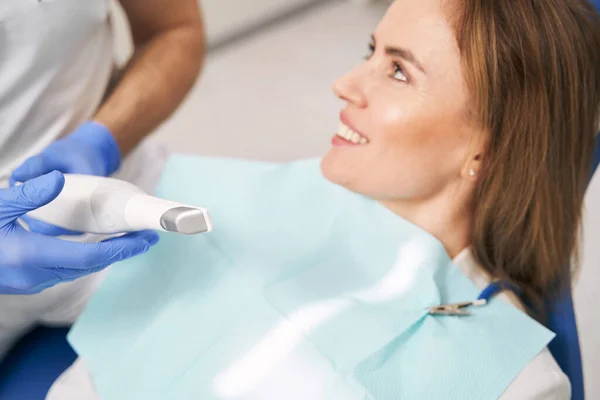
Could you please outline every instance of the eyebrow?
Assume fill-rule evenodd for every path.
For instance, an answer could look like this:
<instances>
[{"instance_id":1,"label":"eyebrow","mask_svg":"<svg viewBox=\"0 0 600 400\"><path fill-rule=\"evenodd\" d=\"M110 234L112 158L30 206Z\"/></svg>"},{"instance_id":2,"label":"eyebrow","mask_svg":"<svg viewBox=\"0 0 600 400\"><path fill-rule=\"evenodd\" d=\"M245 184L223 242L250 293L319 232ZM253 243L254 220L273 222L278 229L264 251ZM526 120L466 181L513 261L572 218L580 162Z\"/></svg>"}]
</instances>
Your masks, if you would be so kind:
<instances>
[{"instance_id":1,"label":"eyebrow","mask_svg":"<svg viewBox=\"0 0 600 400\"><path fill-rule=\"evenodd\" d=\"M401 48L386 46L385 48L385 52L387 55L400 57L409 62L419 69L422 73L427 74L422 64L419 62L411 51L403 48ZM371 35L373 43L377 43L374 35Z\"/></svg>"}]
</instances>

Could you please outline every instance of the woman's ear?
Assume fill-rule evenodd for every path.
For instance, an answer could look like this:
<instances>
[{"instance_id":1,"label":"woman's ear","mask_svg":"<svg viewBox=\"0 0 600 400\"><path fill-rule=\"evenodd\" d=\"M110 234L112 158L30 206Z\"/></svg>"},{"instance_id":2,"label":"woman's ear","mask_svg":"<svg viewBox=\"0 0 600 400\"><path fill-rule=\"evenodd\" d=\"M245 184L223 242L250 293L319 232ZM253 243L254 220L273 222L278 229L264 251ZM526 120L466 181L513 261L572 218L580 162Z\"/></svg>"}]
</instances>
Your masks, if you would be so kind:
<instances>
[{"instance_id":1,"label":"woman's ear","mask_svg":"<svg viewBox=\"0 0 600 400\"><path fill-rule=\"evenodd\" d=\"M486 155L488 146L490 139L490 132L486 129L481 127L473 121L471 120L468 125L466 133L469 141L468 147L466 150L466 155L460 177L472 182L477 181L482 172L483 162Z\"/></svg>"},{"instance_id":2,"label":"woman's ear","mask_svg":"<svg viewBox=\"0 0 600 400\"><path fill-rule=\"evenodd\" d=\"M463 179L464 178L474 182L478 179L478 176L481 170L482 162L482 154L476 154L470 157L468 161L466 162L462 172Z\"/></svg>"},{"instance_id":3,"label":"woman's ear","mask_svg":"<svg viewBox=\"0 0 600 400\"><path fill-rule=\"evenodd\" d=\"M481 174L484 156L485 155L489 136L484 132L479 131L473 133L468 155L461 174L463 178L473 182L476 182Z\"/></svg>"}]
</instances>

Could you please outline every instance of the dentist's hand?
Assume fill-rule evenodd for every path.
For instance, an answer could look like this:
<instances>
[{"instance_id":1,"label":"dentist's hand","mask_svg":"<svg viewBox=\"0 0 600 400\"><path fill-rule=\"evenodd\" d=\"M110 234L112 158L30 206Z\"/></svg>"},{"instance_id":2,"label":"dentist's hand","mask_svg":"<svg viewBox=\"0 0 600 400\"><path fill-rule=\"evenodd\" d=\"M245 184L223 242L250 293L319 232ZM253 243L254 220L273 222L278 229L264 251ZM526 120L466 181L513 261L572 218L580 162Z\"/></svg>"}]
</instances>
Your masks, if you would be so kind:
<instances>
[{"instance_id":1,"label":"dentist's hand","mask_svg":"<svg viewBox=\"0 0 600 400\"><path fill-rule=\"evenodd\" d=\"M115 172L120 167L121 161L121 153L114 138L108 129L100 123L90 121L81 125L72 133L64 138L58 140L49 146L39 154L28 159L12 173L10 179L11 187L17 182L23 182L35 178L53 171L59 171L63 173L91 175L108 176ZM38 221L25 216L23 220L28 224L31 231L41 233L52 236L81 234L77 232L73 232Z\"/></svg>"},{"instance_id":2,"label":"dentist's hand","mask_svg":"<svg viewBox=\"0 0 600 400\"><path fill-rule=\"evenodd\" d=\"M142 231L96 243L82 243L67 241L27 231L16 222L19 217L52 201L60 192L64 185L64 176L59 172L53 172L31 180L19 186L0 190L0 294L34 294L61 282L70 281L101 270L114 263L144 253L159 240L157 233L152 231Z\"/></svg>"},{"instance_id":3,"label":"dentist's hand","mask_svg":"<svg viewBox=\"0 0 600 400\"><path fill-rule=\"evenodd\" d=\"M11 181L24 182L55 170L65 173L107 176L112 174L120 167L121 157L119 148L114 138L107 128L98 122L90 121L81 125L71 134L53 143L39 154L28 159L12 173Z\"/></svg>"}]
</instances>

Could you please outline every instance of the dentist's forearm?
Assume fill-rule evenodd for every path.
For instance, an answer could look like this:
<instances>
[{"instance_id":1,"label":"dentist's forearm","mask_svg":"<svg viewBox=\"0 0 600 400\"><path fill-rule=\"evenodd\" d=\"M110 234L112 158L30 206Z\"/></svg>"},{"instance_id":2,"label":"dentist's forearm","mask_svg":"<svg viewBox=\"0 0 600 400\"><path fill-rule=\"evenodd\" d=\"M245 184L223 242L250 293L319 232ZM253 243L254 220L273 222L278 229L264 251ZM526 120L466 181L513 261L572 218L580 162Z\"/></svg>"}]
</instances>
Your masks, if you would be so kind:
<instances>
[{"instance_id":1,"label":"dentist's forearm","mask_svg":"<svg viewBox=\"0 0 600 400\"><path fill-rule=\"evenodd\" d=\"M125 69L123 76L113 92L97 113L94 119L107 127L115 138L123 156L127 155L143 138L149 134L175 111L197 79L203 64L205 47L204 30L197 26L182 26L159 33L152 38L141 48L137 51Z\"/></svg>"}]
</instances>

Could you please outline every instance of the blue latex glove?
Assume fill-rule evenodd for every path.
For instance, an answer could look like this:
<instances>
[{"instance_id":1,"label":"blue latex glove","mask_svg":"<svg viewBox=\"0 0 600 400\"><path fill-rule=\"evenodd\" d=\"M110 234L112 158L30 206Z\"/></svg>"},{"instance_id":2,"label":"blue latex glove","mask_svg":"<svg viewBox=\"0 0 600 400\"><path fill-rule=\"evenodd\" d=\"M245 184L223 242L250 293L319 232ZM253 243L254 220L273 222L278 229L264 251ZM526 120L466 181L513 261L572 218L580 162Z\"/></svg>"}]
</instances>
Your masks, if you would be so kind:
<instances>
[{"instance_id":1,"label":"blue latex glove","mask_svg":"<svg viewBox=\"0 0 600 400\"><path fill-rule=\"evenodd\" d=\"M144 253L158 241L158 233L151 231L142 231L96 243L81 243L68 241L27 231L17 223L17 219L24 214L42 206L53 200L62 190L64 183L64 176L56 171L28 181L20 186L0 190L0 294L33 294L62 282L73 280L98 271L116 262Z\"/></svg>"},{"instance_id":2,"label":"blue latex glove","mask_svg":"<svg viewBox=\"0 0 600 400\"><path fill-rule=\"evenodd\" d=\"M120 150L113 136L105 126L97 122L92 121L83 124L70 135L58 140L49 146L39 154L28 159L11 174L10 181L12 187L17 182L24 182L56 170L65 173L105 176L109 176L119 168L121 163L121 155ZM41 233L52 236L81 234L77 232L73 232L26 217L21 218L28 224L30 231Z\"/></svg>"}]
</instances>

